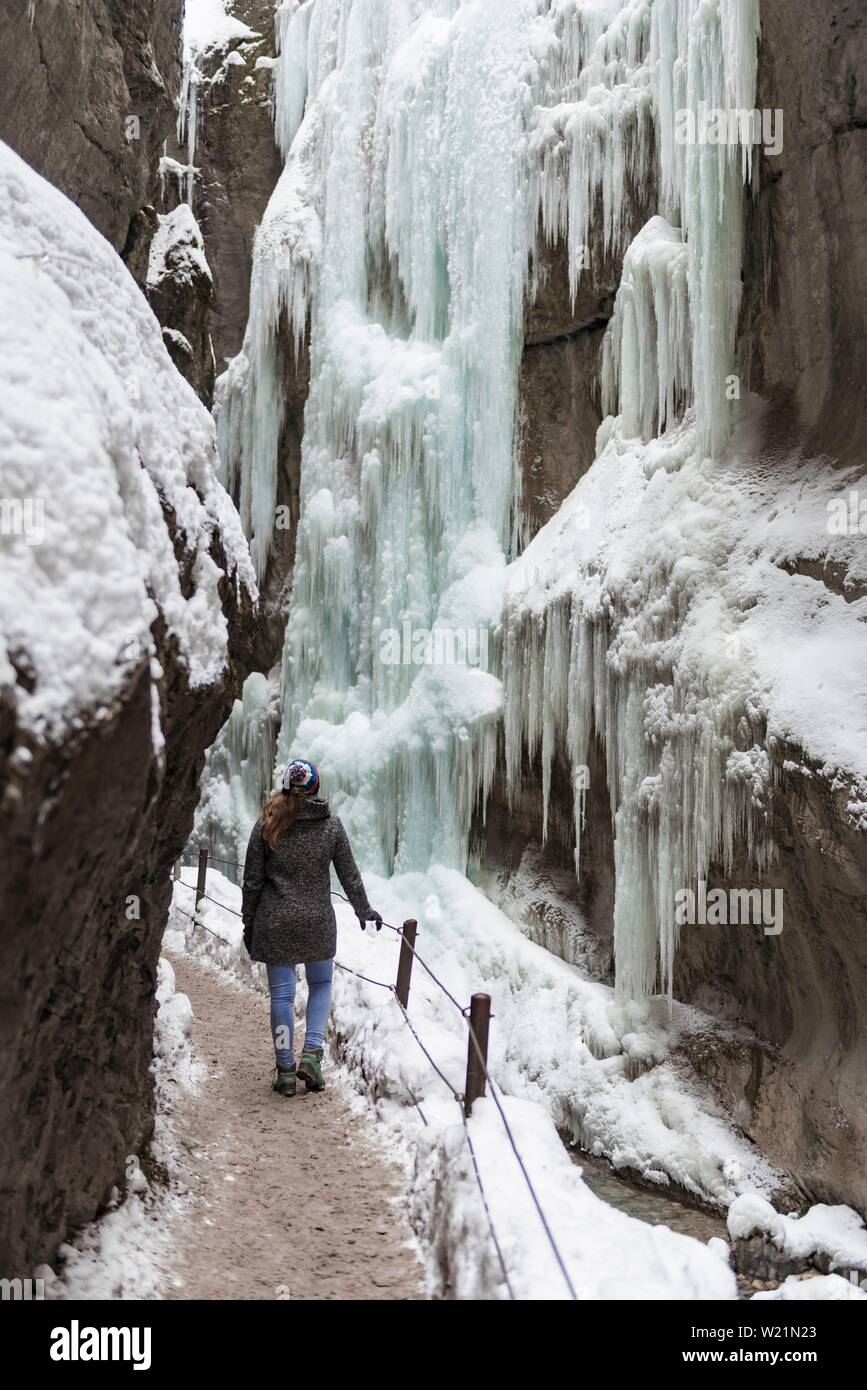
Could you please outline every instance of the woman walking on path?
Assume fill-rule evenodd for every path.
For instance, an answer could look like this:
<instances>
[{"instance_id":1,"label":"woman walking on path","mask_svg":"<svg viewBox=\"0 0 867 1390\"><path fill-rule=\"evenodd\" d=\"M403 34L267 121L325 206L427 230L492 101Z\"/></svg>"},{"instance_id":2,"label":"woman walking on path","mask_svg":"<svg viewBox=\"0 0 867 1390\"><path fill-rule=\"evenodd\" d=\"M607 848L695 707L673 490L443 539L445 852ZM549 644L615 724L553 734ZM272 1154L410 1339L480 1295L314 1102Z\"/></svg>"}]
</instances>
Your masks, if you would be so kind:
<instances>
[{"instance_id":1,"label":"woman walking on path","mask_svg":"<svg viewBox=\"0 0 867 1390\"><path fill-rule=\"evenodd\" d=\"M278 1069L271 1088L283 1096L295 1095L297 1076L314 1092L324 1089L322 1066L325 1031L330 1008L334 959L336 952L336 920L331 902L330 871L331 863L363 929L370 920L380 929L383 919L371 907L342 822L330 814L328 802L317 798L320 777L312 763L298 758L285 771L282 790L269 798L251 834L245 860L242 909L245 945L252 959L266 964L271 1002L271 1024ZM294 1006L297 964L305 964L308 995L305 1041L297 1070L294 1055Z\"/></svg>"}]
</instances>

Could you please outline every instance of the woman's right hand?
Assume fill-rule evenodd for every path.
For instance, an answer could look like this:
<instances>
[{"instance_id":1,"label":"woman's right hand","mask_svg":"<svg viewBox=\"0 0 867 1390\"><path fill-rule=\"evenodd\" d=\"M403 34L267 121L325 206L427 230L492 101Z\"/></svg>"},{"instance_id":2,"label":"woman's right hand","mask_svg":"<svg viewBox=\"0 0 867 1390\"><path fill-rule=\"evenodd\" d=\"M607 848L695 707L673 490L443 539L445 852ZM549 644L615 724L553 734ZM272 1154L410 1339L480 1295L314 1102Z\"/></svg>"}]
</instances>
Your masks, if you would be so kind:
<instances>
[{"instance_id":1,"label":"woman's right hand","mask_svg":"<svg viewBox=\"0 0 867 1390\"><path fill-rule=\"evenodd\" d=\"M366 922L370 921L375 923L377 932L381 930L383 923L381 915L377 912L372 910L364 917L358 915L358 920L362 931L366 930Z\"/></svg>"}]
</instances>

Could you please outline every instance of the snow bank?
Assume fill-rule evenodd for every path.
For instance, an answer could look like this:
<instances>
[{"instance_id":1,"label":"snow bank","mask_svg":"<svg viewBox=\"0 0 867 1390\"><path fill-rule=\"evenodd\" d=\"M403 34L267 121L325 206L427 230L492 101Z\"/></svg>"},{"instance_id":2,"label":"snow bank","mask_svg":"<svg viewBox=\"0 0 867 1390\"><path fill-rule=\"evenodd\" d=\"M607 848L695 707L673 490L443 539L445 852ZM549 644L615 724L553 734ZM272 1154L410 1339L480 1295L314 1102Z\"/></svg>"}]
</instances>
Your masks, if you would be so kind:
<instances>
[{"instance_id":1,"label":"snow bank","mask_svg":"<svg viewBox=\"0 0 867 1390\"><path fill-rule=\"evenodd\" d=\"M765 1236L786 1256L806 1261L818 1256L830 1271L838 1270L867 1272L867 1228L861 1217L849 1207L818 1204L803 1215L781 1215L766 1201L756 1194L741 1194L731 1205L727 1216L729 1233L733 1240L746 1239L757 1234Z\"/></svg>"},{"instance_id":2,"label":"snow bank","mask_svg":"<svg viewBox=\"0 0 867 1390\"><path fill-rule=\"evenodd\" d=\"M32 1277L45 1279L45 1298L66 1300L134 1300L163 1298L175 1250L172 1233L185 1198L183 1183L179 1179L179 1142L172 1122L179 1097L200 1085L202 1064L193 1059L191 1044L192 1011L188 997L176 990L174 971L168 959L159 960L153 1066L156 1101L155 1130L148 1157L169 1175L169 1186L155 1185L144 1174L137 1154L127 1158L124 1190L113 1189L107 1213L78 1232L58 1249L59 1275L48 1265L39 1266Z\"/></svg>"},{"instance_id":3,"label":"snow bank","mask_svg":"<svg viewBox=\"0 0 867 1390\"><path fill-rule=\"evenodd\" d=\"M171 363L158 324L120 259L79 210L6 147L0 145L0 287L5 308L0 329L0 455L2 466L4 584L0 596L0 684L10 687L20 723L39 737L59 737L73 722L116 698L145 653L154 651L151 627L161 611L194 687L218 680L226 665L228 631L218 589L224 574L208 553L215 538L222 543L233 581L255 593L255 581L237 514L215 475L214 433L210 417ZM191 583L185 595L167 515L171 514Z\"/></svg>"},{"instance_id":4,"label":"snow bank","mask_svg":"<svg viewBox=\"0 0 867 1390\"><path fill-rule=\"evenodd\" d=\"M620 1009L610 991L527 940L517 927L453 870L437 869L388 881L366 876L372 899L388 920L420 919L418 948L429 965L462 1004L479 988L493 995L490 1069L503 1090L506 1113L580 1297L733 1298L734 1278L719 1249L638 1222L606 1206L589 1191L556 1132L563 1128L589 1149L658 1183L676 1182L706 1200L726 1205L740 1191L770 1191L777 1177L667 1059L671 1040L648 1008ZM455 1099L431 1069L388 991L338 970L335 983L334 1029L352 1084L366 1094L410 1170L412 1217L425 1249L435 1286L447 1275L451 1294L464 1298L506 1295L503 1274L489 1235ZM470 1131L511 1281L518 1297L564 1297L567 1291L491 1099L475 1106ZM242 945L239 888L209 870L208 893L195 927L191 921L195 874L190 868L176 886L166 949L187 951L249 987L266 990L264 967L251 964ZM463 1017L416 964L409 1008L413 1026L452 1086L463 1089L468 1034ZM386 984L395 979L399 939L390 931L360 933L351 909L337 902L340 964Z\"/></svg>"},{"instance_id":5,"label":"snow bank","mask_svg":"<svg viewBox=\"0 0 867 1390\"><path fill-rule=\"evenodd\" d=\"M859 1286L836 1274L802 1278L795 1276L788 1277L776 1290L758 1292L752 1295L752 1301L846 1301L867 1299L867 1292Z\"/></svg>"}]
</instances>

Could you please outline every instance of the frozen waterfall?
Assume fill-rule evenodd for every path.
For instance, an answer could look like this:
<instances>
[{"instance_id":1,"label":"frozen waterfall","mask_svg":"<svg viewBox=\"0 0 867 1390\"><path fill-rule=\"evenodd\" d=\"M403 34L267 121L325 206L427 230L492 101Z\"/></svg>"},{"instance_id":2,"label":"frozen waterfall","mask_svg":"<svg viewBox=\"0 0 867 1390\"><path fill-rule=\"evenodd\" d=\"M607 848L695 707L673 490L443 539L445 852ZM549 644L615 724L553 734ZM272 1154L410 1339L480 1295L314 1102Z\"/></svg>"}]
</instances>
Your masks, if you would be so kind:
<instances>
[{"instance_id":1,"label":"frozen waterfall","mask_svg":"<svg viewBox=\"0 0 867 1390\"><path fill-rule=\"evenodd\" d=\"M577 768L592 730L607 743L612 814L617 817L617 966L623 991L640 996L653 989L657 952L670 982L667 891L761 816L759 730L688 683L676 670L677 609L664 563L657 567L659 614L631 614L631 640L668 650L669 664L633 651L602 594L592 606L571 554L541 592L515 560L521 505L514 434L525 299L533 290L539 237L567 242L572 292L597 255L623 259L623 280L606 345L602 387L609 412L599 449L639 451L666 430L670 457L718 458L732 425L725 384L731 372L740 289L745 188L751 173L751 144L683 145L675 128L681 109L754 107L759 0L506 0L493 4L438 0L286 0L277 13L279 60L275 70L275 130L286 164L256 239L249 323L243 348L217 386L218 429L227 484L235 489L260 578L266 575L273 533L284 395L277 336L310 349L310 388L305 417L295 571L283 659L278 763L297 750L320 760L329 791L370 866L385 872L443 862L465 867L471 819L491 787L504 704L509 783L517 786L522 748L541 749L546 798L555 740L563 739ZM384 661L384 641L406 625L429 633L490 632L490 664Z\"/></svg>"}]
</instances>

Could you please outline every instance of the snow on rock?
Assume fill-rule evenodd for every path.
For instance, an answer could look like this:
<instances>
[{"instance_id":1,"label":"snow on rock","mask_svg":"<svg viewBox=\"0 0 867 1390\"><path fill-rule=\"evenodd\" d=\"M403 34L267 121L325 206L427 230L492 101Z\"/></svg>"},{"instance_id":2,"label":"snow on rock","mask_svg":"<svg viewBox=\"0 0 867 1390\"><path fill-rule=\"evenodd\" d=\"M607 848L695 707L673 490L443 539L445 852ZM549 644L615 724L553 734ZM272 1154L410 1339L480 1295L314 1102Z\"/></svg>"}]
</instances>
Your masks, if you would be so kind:
<instances>
[{"instance_id":1,"label":"snow on rock","mask_svg":"<svg viewBox=\"0 0 867 1390\"><path fill-rule=\"evenodd\" d=\"M751 1296L753 1301L846 1301L867 1299L867 1291L857 1284L836 1274L806 1277L790 1276L777 1289L757 1292Z\"/></svg>"},{"instance_id":2,"label":"snow on rock","mask_svg":"<svg viewBox=\"0 0 867 1390\"><path fill-rule=\"evenodd\" d=\"M814 1205L803 1216L779 1214L760 1194L744 1193L737 1197L729 1208L727 1220L729 1233L733 1240L746 1239L757 1234L764 1235L785 1255L795 1259L807 1260L818 1255L830 1270L860 1270L867 1273L867 1228L858 1213L846 1206Z\"/></svg>"},{"instance_id":3,"label":"snow on rock","mask_svg":"<svg viewBox=\"0 0 867 1390\"><path fill-rule=\"evenodd\" d=\"M155 287L168 275L175 279L191 281L201 276L212 278L205 254L204 242L200 228L188 204L180 203L171 213L159 216L159 225L151 244L147 281L148 287Z\"/></svg>"},{"instance_id":4,"label":"snow on rock","mask_svg":"<svg viewBox=\"0 0 867 1390\"><path fill-rule=\"evenodd\" d=\"M586 1187L558 1137L556 1125L592 1151L663 1186L673 1180L707 1201L726 1206L740 1191L770 1191L778 1178L666 1058L669 1038L649 1007L620 1008L608 989L526 939L515 925L455 871L439 868L386 881L367 875L367 890L388 921L419 918L418 950L460 1003L480 988L492 993L493 1016L489 1062L517 1142L580 1297L730 1298L736 1291L727 1250L640 1223L600 1202ZM337 901L339 942L333 1017L334 1038L353 1085L374 1105L384 1133L408 1166L413 1220L427 1253L434 1288L447 1271L454 1297L506 1297L504 1278L486 1223L456 1101L421 1052L391 994L346 970L389 984L395 979L399 942L393 931L360 932L350 908ZM469 1127L510 1279L518 1297L563 1298L567 1292L492 1100L476 1105ZM165 948L186 951L238 982L267 993L264 967L250 962L242 943L239 889L216 871L209 872L209 896L193 923L195 870L185 868L176 887ZM453 1087L462 1090L467 1051L466 1023L460 1013L417 965L408 1008L413 1027ZM297 1009L303 1010L305 987L302 980Z\"/></svg>"},{"instance_id":5,"label":"snow on rock","mask_svg":"<svg viewBox=\"0 0 867 1390\"><path fill-rule=\"evenodd\" d=\"M186 61L202 56L212 49L227 46L232 40L253 39L260 36L232 13L234 6L233 0L186 0L184 15L184 57Z\"/></svg>"},{"instance_id":6,"label":"snow on rock","mask_svg":"<svg viewBox=\"0 0 867 1390\"><path fill-rule=\"evenodd\" d=\"M145 652L154 651L150 628L161 612L194 688L214 682L226 667L228 630L218 590L225 573L210 552L221 544L232 582L255 593L255 581L237 514L216 476L213 426L210 418L171 363L154 316L117 255L78 210L6 147L0 146L0 278L5 309L0 330L0 455L2 462L4 584L0 596L0 684L11 687L20 723L42 737L57 736L76 719L116 698ZM189 588L183 589L173 531L189 573Z\"/></svg>"},{"instance_id":7,"label":"snow on rock","mask_svg":"<svg viewBox=\"0 0 867 1390\"><path fill-rule=\"evenodd\" d=\"M198 90L204 79L204 69L209 59L232 44L258 40L262 36L232 14L235 0L186 0L184 12L183 43L183 79L178 107L177 136L179 145L186 141L187 164L183 167L184 200L192 207L194 198L196 170L195 162L198 133ZM224 68L218 67L209 80L213 82L221 81ZM226 57L243 62L243 56L232 50Z\"/></svg>"},{"instance_id":8,"label":"snow on rock","mask_svg":"<svg viewBox=\"0 0 867 1390\"><path fill-rule=\"evenodd\" d=\"M853 538L828 534L828 506L852 480L794 456L765 467L752 447L755 403L746 403L744 420L725 458L712 464L697 454L693 412L661 438L645 444L625 436L622 419L607 418L599 431L597 460L509 572L505 604L504 678L507 779L514 792L520 782L522 749L540 763L546 807L555 748L565 749L573 771L589 764L589 741L594 728L607 747L610 796L616 819L615 947L619 987L626 998L653 993L658 972L669 990L677 936L673 910L676 890L705 878L711 861L730 865L736 842L743 840L758 870L774 859L769 812L774 775L768 749L789 739L856 788L867 784L867 714L861 694L867 686L866 598L857 596L865 568ZM815 579L788 572L796 556L812 556L844 574L853 586L851 601ZM576 823L580 828L584 786L575 784Z\"/></svg>"}]
</instances>

